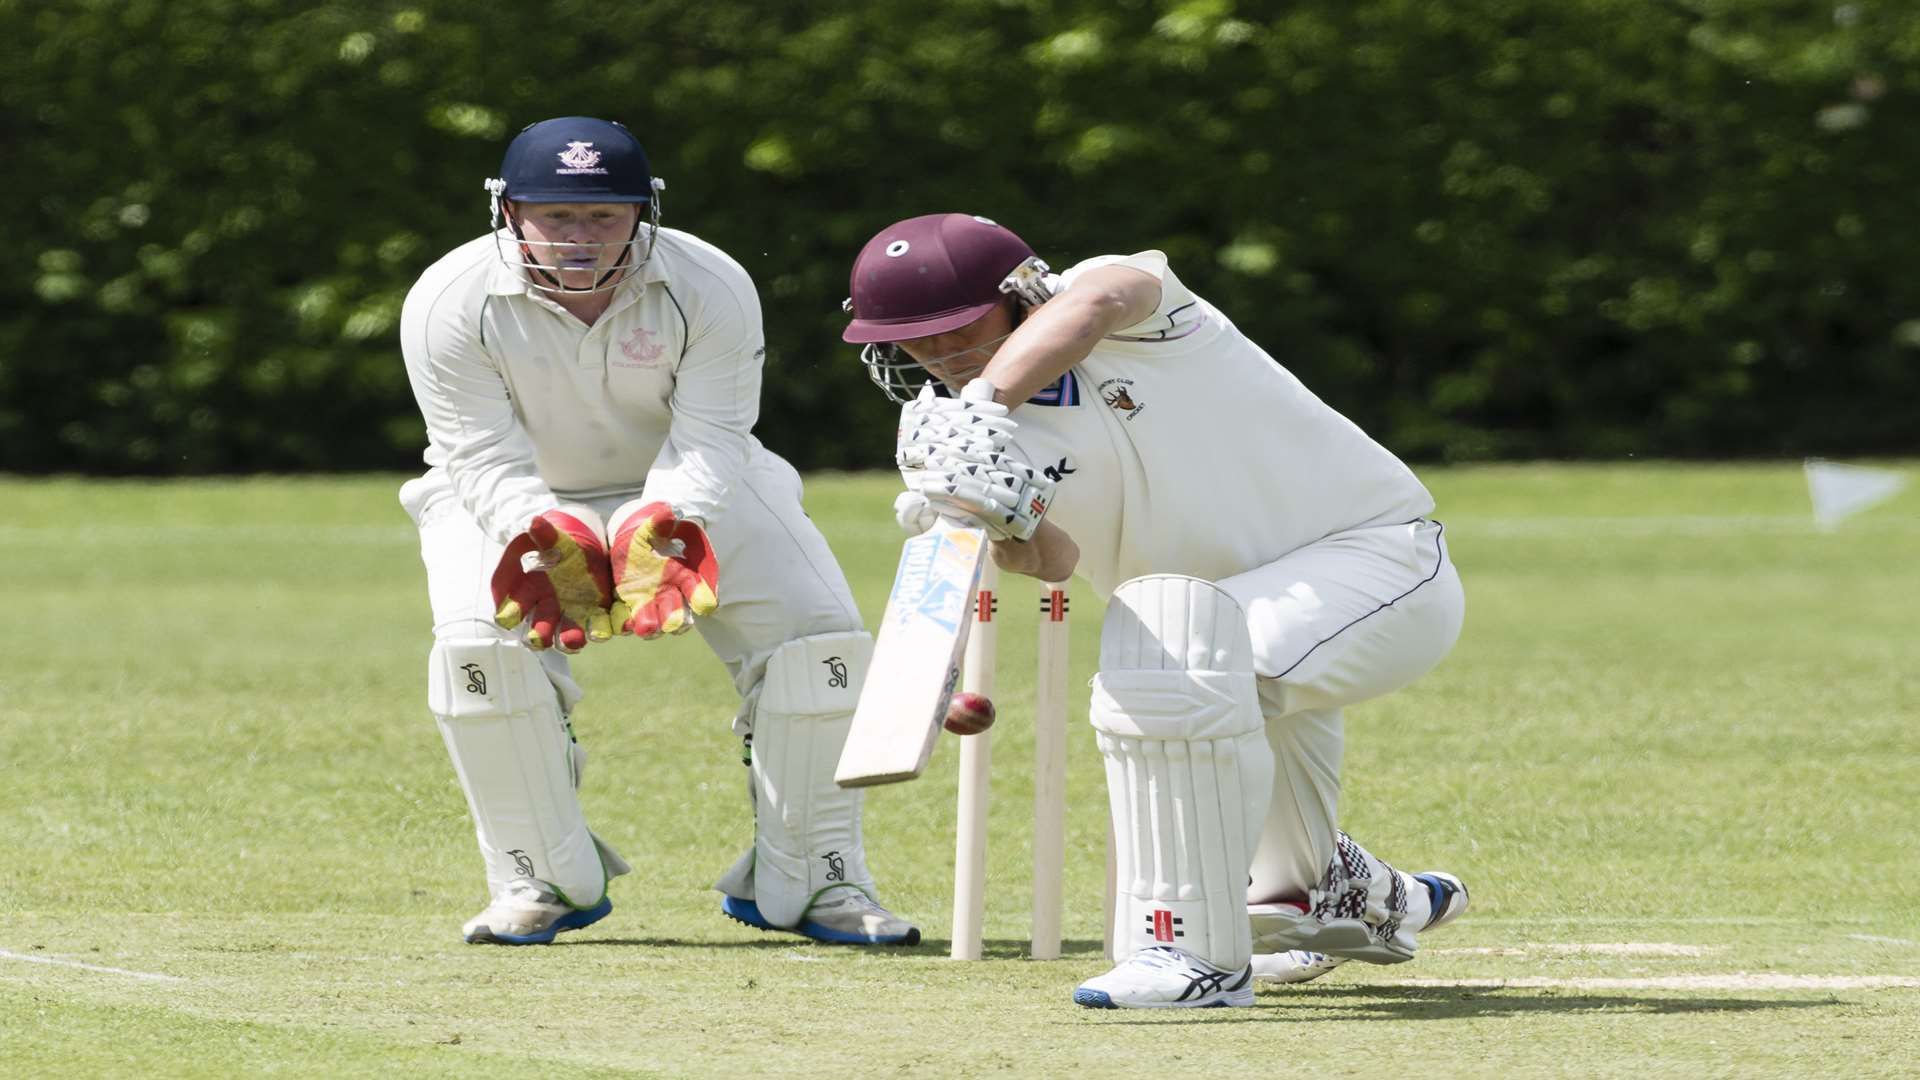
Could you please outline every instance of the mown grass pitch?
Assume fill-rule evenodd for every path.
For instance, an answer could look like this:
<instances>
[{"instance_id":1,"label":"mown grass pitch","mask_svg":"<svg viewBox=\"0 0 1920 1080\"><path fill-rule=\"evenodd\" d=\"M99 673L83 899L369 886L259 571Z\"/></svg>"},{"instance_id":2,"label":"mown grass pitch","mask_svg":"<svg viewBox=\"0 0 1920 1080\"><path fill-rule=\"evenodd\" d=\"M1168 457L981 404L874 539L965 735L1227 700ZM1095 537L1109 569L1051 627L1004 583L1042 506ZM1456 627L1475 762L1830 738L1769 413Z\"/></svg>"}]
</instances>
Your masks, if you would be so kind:
<instances>
[{"instance_id":1,"label":"mown grass pitch","mask_svg":"<svg viewBox=\"0 0 1920 1080\"><path fill-rule=\"evenodd\" d=\"M868 840L886 900L927 929L918 949L865 952L758 934L720 918L709 885L749 838L728 684L697 640L595 646L578 662L590 695L576 722L593 755L584 793L590 819L640 867L614 884L614 915L548 949L467 948L457 928L484 900L464 805L423 702L427 624L422 571L390 477L175 484L0 480L0 545L10 623L0 671L0 1075L827 1076L1477 1075L1911 1075L1920 1059L1920 632L1920 493L1912 492L1827 534L1813 530L1797 466L1498 467L1427 471L1469 592L1468 627L1453 657L1414 688L1350 712L1345 819L1356 836L1401 866L1456 870L1473 888L1474 910L1399 968L1348 967L1307 988L1262 990L1256 1008L1192 1013L1085 1012L1069 1003L1074 983L1103 969L1098 918L1105 825L1100 770L1085 724L1072 728L1066 959L1025 961L1031 622L1018 599L1003 624L986 963L947 961L955 742L943 743L928 778L869 796ZM811 478L808 501L876 622L898 548L885 476ZM1100 607L1082 586L1074 610L1073 706L1083 717Z\"/></svg>"}]
</instances>

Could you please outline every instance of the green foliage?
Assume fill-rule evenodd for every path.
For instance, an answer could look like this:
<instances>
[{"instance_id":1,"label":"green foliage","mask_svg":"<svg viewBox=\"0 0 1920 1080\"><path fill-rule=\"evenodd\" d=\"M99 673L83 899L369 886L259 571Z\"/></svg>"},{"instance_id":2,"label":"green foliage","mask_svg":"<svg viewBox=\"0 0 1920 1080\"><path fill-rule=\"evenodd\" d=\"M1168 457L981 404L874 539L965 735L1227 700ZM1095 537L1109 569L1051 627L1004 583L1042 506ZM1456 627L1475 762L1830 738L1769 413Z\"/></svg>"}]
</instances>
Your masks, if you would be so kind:
<instances>
[{"instance_id":1,"label":"green foliage","mask_svg":"<svg viewBox=\"0 0 1920 1080\"><path fill-rule=\"evenodd\" d=\"M0 183L17 195L0 250L12 273L0 278L0 462L13 469L163 472L406 466L424 441L393 341L399 304L412 280L438 253L485 229L483 179L518 126L565 112L612 116L636 128L669 181L667 220L720 243L752 271L765 299L770 354L761 436L805 467L862 466L884 460L891 414L836 337L850 256L875 229L900 216L950 208L986 213L1018 229L1057 266L1104 251L1162 247L1181 273L1325 397L1402 452L1419 458L1826 453L1906 449L1920 396L1920 289L1908 263L1920 239L1909 205L1920 171L1911 141L1886 136L1920 123L1920 9L1876 0L1834 6L1697 0L1314 0L1281 6L1216 0L956 0L948 4L551 3L499 12L438 0L277 5L260 0L124 0L37 5L0 0Z\"/></svg>"}]
</instances>

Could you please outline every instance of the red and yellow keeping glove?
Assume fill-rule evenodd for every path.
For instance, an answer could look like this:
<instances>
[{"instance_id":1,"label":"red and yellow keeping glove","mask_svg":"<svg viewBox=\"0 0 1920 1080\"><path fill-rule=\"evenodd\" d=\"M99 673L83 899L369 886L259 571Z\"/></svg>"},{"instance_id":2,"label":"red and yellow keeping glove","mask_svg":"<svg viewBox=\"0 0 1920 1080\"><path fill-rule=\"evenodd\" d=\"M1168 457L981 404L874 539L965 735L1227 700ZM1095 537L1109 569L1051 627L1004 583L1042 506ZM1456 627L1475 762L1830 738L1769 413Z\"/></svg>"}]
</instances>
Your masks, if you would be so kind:
<instances>
[{"instance_id":1,"label":"red and yellow keeping glove","mask_svg":"<svg viewBox=\"0 0 1920 1080\"><path fill-rule=\"evenodd\" d=\"M612 619L621 632L648 638L681 633L691 627L694 617L709 615L717 606L717 564L707 535L697 522L682 519L664 502L639 503L638 499L615 512L610 553L615 594Z\"/></svg>"},{"instance_id":2,"label":"red and yellow keeping glove","mask_svg":"<svg viewBox=\"0 0 1920 1080\"><path fill-rule=\"evenodd\" d=\"M615 629L609 609L614 600L608 556L602 538L602 523L590 510L580 507L549 511L535 517L526 531L509 543L490 581L498 625L509 630L529 621L528 646L540 651L556 644L565 653L579 652L589 641L602 642L611 639Z\"/></svg>"}]
</instances>

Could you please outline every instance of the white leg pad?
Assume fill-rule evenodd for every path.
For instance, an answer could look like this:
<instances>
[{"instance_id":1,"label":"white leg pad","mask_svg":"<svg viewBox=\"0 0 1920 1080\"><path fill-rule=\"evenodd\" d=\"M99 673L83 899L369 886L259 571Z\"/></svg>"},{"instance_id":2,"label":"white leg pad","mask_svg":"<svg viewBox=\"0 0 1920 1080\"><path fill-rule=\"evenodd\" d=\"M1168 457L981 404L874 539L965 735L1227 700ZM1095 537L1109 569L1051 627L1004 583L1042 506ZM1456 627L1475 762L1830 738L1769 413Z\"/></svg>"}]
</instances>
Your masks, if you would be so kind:
<instances>
[{"instance_id":1,"label":"white leg pad","mask_svg":"<svg viewBox=\"0 0 1920 1080\"><path fill-rule=\"evenodd\" d=\"M1116 912L1115 953L1120 960L1148 947L1169 945L1186 950L1225 970L1238 971L1250 962L1251 941L1245 901L1249 865L1273 784L1273 757L1262 730L1249 633L1239 604L1211 582L1177 575L1155 575L1130 580L1114 591L1103 623L1100 670L1094 681L1090 718L1106 763L1115 845Z\"/></svg>"},{"instance_id":2,"label":"white leg pad","mask_svg":"<svg viewBox=\"0 0 1920 1080\"><path fill-rule=\"evenodd\" d=\"M848 884L872 895L874 883L865 863L861 823L862 792L835 784L834 775L871 655L873 638L863 631L809 636L784 643L769 659L763 680L752 696L750 766L755 819L755 846L715 886L729 895L754 901L767 922L780 927L796 926L820 892Z\"/></svg>"},{"instance_id":3,"label":"white leg pad","mask_svg":"<svg viewBox=\"0 0 1920 1080\"><path fill-rule=\"evenodd\" d=\"M603 864L603 846L587 829L577 797L574 749L556 690L537 656L517 640L475 637L438 640L430 656L429 701L470 808L492 891L497 895L507 883L519 877L542 880L576 908L596 905L604 895L609 875L628 869L616 853Z\"/></svg>"}]
</instances>

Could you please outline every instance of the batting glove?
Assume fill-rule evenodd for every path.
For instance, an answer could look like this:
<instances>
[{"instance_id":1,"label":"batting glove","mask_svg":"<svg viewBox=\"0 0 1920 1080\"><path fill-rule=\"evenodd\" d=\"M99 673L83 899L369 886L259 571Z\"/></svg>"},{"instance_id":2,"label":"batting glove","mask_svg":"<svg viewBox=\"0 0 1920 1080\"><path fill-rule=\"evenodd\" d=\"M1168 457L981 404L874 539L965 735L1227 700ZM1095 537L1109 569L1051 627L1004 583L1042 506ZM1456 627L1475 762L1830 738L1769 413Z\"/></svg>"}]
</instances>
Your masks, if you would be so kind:
<instances>
[{"instance_id":1,"label":"batting glove","mask_svg":"<svg viewBox=\"0 0 1920 1080\"><path fill-rule=\"evenodd\" d=\"M529 622L526 640L531 649L542 650L556 645L564 652L577 653L590 641L607 641L614 632L609 608L613 595L609 563L599 518L584 506L546 512L533 518L527 529L508 544L490 580L497 624L509 630Z\"/></svg>"},{"instance_id":2,"label":"batting glove","mask_svg":"<svg viewBox=\"0 0 1920 1080\"><path fill-rule=\"evenodd\" d=\"M1002 452L982 455L946 455L933 458L924 469L910 475L909 483L933 511L979 525L995 540L1026 541L1032 537L1053 501L1057 482L1044 473Z\"/></svg>"},{"instance_id":3,"label":"batting glove","mask_svg":"<svg viewBox=\"0 0 1920 1080\"><path fill-rule=\"evenodd\" d=\"M909 535L918 535L930 529L938 518L938 513L923 495L913 489L899 493L894 502L894 508L897 524Z\"/></svg>"},{"instance_id":4,"label":"batting glove","mask_svg":"<svg viewBox=\"0 0 1920 1080\"><path fill-rule=\"evenodd\" d=\"M616 595L612 618L621 631L649 639L684 632L692 626L694 617L708 615L717 608L717 563L707 534L697 522L681 518L664 502L643 503L636 499L615 511L611 558Z\"/></svg>"},{"instance_id":5,"label":"batting glove","mask_svg":"<svg viewBox=\"0 0 1920 1080\"><path fill-rule=\"evenodd\" d=\"M965 386L959 399L938 396L929 383L914 400L903 407L896 445L896 464L904 470L924 468L937 454L958 452L984 456L1006 452L1018 423L1009 416L1007 407L993 401L994 386L980 378Z\"/></svg>"}]
</instances>

